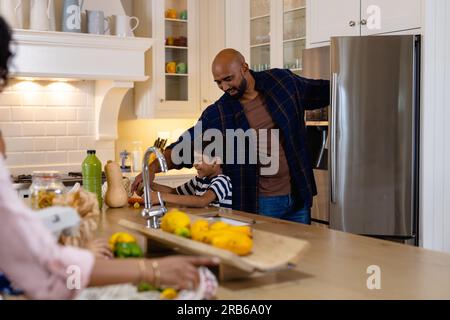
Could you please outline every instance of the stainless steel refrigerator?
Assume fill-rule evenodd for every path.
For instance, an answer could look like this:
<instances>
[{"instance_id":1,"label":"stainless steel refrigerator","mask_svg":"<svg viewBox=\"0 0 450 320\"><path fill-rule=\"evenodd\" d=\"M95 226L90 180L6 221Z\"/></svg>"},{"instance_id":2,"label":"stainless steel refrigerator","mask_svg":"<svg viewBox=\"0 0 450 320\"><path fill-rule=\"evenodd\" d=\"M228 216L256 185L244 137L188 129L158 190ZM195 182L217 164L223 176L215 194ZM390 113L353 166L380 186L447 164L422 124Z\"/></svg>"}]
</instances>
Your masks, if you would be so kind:
<instances>
[{"instance_id":1,"label":"stainless steel refrigerator","mask_svg":"<svg viewBox=\"0 0 450 320\"><path fill-rule=\"evenodd\" d=\"M330 228L357 234L406 240L418 245L418 194L419 160L420 36L372 36L370 37L332 37L330 50L331 66L331 87L332 93L330 113L329 168Z\"/></svg>"}]
</instances>

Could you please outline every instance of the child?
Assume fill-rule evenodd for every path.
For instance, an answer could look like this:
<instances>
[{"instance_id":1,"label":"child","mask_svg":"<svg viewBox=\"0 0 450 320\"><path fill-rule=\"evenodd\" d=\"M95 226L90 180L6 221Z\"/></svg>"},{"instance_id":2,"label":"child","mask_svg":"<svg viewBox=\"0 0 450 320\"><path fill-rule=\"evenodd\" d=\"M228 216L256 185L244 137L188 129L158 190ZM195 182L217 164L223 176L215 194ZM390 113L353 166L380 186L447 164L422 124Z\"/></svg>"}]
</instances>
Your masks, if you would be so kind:
<instances>
[{"instance_id":1,"label":"child","mask_svg":"<svg viewBox=\"0 0 450 320\"><path fill-rule=\"evenodd\" d=\"M230 178L222 173L222 167L220 158L216 157L213 158L206 155L200 155L196 154L196 160L193 165L197 171L197 176L186 183L176 188L172 188L154 183L152 185L152 190L157 192L151 192L152 204L159 204L158 193L159 192L162 200L169 203L190 207L203 208L201 207L212 206L226 208L232 208L232 186Z\"/></svg>"}]
</instances>

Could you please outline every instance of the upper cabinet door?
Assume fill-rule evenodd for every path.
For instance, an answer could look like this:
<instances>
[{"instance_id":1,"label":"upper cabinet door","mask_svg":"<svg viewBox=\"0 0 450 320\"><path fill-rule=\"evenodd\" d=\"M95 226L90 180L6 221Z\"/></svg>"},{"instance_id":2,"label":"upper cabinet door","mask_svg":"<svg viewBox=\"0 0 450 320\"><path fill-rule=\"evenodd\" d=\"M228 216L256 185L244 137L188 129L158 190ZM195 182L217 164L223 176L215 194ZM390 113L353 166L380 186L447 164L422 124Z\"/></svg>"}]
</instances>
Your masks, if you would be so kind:
<instances>
[{"instance_id":1,"label":"upper cabinet door","mask_svg":"<svg viewBox=\"0 0 450 320\"><path fill-rule=\"evenodd\" d=\"M199 4L200 24L200 99L201 109L203 110L221 97L223 93L218 87L214 80L212 73L212 63L215 57L221 50L225 48L225 0L200 0Z\"/></svg>"},{"instance_id":2,"label":"upper cabinet door","mask_svg":"<svg viewBox=\"0 0 450 320\"><path fill-rule=\"evenodd\" d=\"M283 67L286 69L290 69L294 72L300 74L302 69L302 58L303 50L306 46L306 0L283 0L283 6L282 10L283 18Z\"/></svg>"},{"instance_id":3,"label":"upper cabinet door","mask_svg":"<svg viewBox=\"0 0 450 320\"><path fill-rule=\"evenodd\" d=\"M307 5L310 9L309 25L310 29L310 37L309 42L312 43L328 42L332 36L360 36L360 0L308 0Z\"/></svg>"},{"instance_id":4,"label":"upper cabinet door","mask_svg":"<svg viewBox=\"0 0 450 320\"><path fill-rule=\"evenodd\" d=\"M361 0L361 35L370 35L383 33L387 33L418 28L422 28L422 0Z\"/></svg>"},{"instance_id":5,"label":"upper cabinet door","mask_svg":"<svg viewBox=\"0 0 450 320\"><path fill-rule=\"evenodd\" d=\"M250 58L251 68L256 71L262 71L271 68L271 42L273 42L273 38L271 38L271 28L273 28L271 18L271 0L250 0L250 52L251 56Z\"/></svg>"}]
</instances>

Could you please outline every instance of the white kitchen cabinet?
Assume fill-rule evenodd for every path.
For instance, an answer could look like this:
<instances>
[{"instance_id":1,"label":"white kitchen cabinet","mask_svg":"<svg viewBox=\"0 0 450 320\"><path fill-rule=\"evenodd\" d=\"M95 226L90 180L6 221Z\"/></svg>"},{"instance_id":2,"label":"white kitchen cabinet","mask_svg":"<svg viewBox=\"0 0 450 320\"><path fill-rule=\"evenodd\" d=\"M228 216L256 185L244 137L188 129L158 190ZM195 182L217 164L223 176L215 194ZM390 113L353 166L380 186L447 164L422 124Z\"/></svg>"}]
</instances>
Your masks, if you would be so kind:
<instances>
[{"instance_id":1,"label":"white kitchen cabinet","mask_svg":"<svg viewBox=\"0 0 450 320\"><path fill-rule=\"evenodd\" d=\"M386 0L307 0L308 16L308 47L328 44L331 36L361 36L391 33L407 30L422 28L422 10L423 0L398 0L394 1Z\"/></svg>"},{"instance_id":2,"label":"white kitchen cabinet","mask_svg":"<svg viewBox=\"0 0 450 320\"><path fill-rule=\"evenodd\" d=\"M422 24L422 0L375 0L361 0L361 14L362 20L361 31L361 35L369 35L394 32L413 29L421 28ZM378 16L380 20L379 28L374 28L375 24L371 26L370 20L375 18Z\"/></svg>"},{"instance_id":3,"label":"white kitchen cabinet","mask_svg":"<svg viewBox=\"0 0 450 320\"><path fill-rule=\"evenodd\" d=\"M135 95L136 115L140 118L197 118L203 109L218 99L222 94L215 84L211 72L211 64L216 54L225 47L225 0L137 0L133 3L135 15L141 20L142 27L137 30L136 35L154 38L154 46L152 51L147 53L146 62L147 73L151 75L151 80L136 86ZM168 73L166 67L171 61L187 63L187 73ZM187 46L174 45L168 41L169 37L178 38L187 37ZM177 13L177 19L166 18L166 14L168 9L175 9ZM179 13L187 9L187 20L179 20Z\"/></svg>"},{"instance_id":4,"label":"white kitchen cabinet","mask_svg":"<svg viewBox=\"0 0 450 320\"><path fill-rule=\"evenodd\" d=\"M309 0L307 1L309 24L309 42L313 43L328 42L331 36L360 36L360 0Z\"/></svg>"},{"instance_id":5,"label":"white kitchen cabinet","mask_svg":"<svg viewBox=\"0 0 450 320\"><path fill-rule=\"evenodd\" d=\"M270 0L249 0L250 10L250 15L249 19L250 27L250 62L252 69L257 71L269 69L276 58L272 56L274 52L275 35L271 29L275 28L274 19L274 10L272 9L273 5Z\"/></svg>"},{"instance_id":6,"label":"white kitchen cabinet","mask_svg":"<svg viewBox=\"0 0 450 320\"><path fill-rule=\"evenodd\" d=\"M302 51L306 45L306 0L284 0L280 1L268 0L249 0L239 1L239 6L234 0L230 0L226 2L227 22L227 46L233 47L243 53L253 70L260 71L272 68L287 68L300 73L302 65ZM237 36L241 41L236 40Z\"/></svg>"},{"instance_id":7,"label":"white kitchen cabinet","mask_svg":"<svg viewBox=\"0 0 450 320\"><path fill-rule=\"evenodd\" d=\"M220 98L223 94L214 81L212 74L212 63L215 57L221 50L225 48L225 0L200 0L200 71L200 100L201 110L203 110Z\"/></svg>"},{"instance_id":8,"label":"white kitchen cabinet","mask_svg":"<svg viewBox=\"0 0 450 320\"><path fill-rule=\"evenodd\" d=\"M283 50L282 54L283 60L283 68L290 69L296 73L300 73L302 69L302 59L303 51L306 46L306 17L307 13L305 0L284 0L282 3L282 8L277 8L278 12L281 11L282 27L282 46Z\"/></svg>"},{"instance_id":9,"label":"white kitchen cabinet","mask_svg":"<svg viewBox=\"0 0 450 320\"><path fill-rule=\"evenodd\" d=\"M199 16L199 0L138 0L133 3L135 15L140 19L143 26L136 31L137 35L150 37L154 39L153 51L147 53L146 62L146 68L151 77L149 81L136 86L135 95L136 115L140 118L191 118L199 115ZM187 19L182 19L180 14L187 10ZM175 10L175 16L170 17L167 10ZM176 66L171 69L168 64ZM183 70L182 64L184 64L185 70Z\"/></svg>"}]
</instances>

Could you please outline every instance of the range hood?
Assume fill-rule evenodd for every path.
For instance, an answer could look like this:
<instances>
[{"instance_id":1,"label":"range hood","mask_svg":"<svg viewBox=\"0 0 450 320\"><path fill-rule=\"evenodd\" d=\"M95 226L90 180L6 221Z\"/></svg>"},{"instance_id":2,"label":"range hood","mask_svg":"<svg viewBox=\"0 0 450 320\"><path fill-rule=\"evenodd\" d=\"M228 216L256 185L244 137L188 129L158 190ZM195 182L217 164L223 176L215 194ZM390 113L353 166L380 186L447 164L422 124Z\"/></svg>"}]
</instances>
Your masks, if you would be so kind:
<instances>
[{"instance_id":1,"label":"range hood","mask_svg":"<svg viewBox=\"0 0 450 320\"><path fill-rule=\"evenodd\" d=\"M149 38L127 37L73 33L32 31L28 30L13 30L14 46L14 56L11 66L11 77L22 79L69 80L95 80L95 88L96 140L117 140L117 125L118 115L121 103L128 90L134 87L134 82L147 80L148 78L145 74L145 52L153 45L153 40Z\"/></svg>"}]
</instances>

